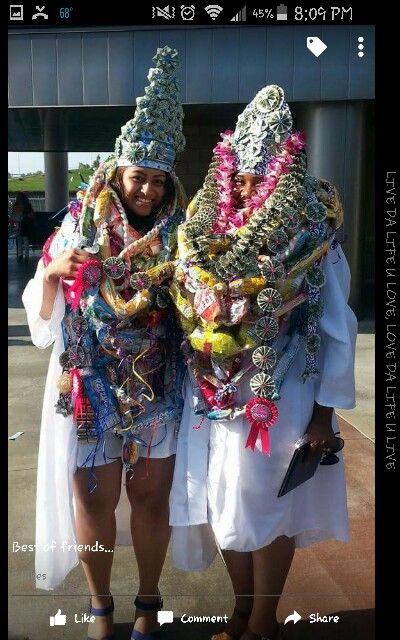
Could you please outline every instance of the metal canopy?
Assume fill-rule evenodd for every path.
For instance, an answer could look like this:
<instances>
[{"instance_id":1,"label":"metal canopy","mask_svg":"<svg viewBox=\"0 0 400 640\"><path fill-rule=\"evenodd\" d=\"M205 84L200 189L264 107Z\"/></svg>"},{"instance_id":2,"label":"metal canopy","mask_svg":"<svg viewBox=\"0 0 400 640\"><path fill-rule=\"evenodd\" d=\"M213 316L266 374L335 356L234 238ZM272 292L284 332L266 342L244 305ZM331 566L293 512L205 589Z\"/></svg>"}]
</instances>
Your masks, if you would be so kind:
<instances>
[{"instance_id":1,"label":"metal canopy","mask_svg":"<svg viewBox=\"0 0 400 640\"><path fill-rule=\"evenodd\" d=\"M8 151L59 151L82 152L92 151L105 152L113 150L116 138L119 134L121 126L132 117L134 112L132 108L123 106L113 107L17 108L8 110L8 133L9 137L8 146ZM217 126L222 130L234 124L238 116L246 105L242 104L220 104L218 105L185 105L185 127L202 124L210 126Z\"/></svg>"}]
</instances>

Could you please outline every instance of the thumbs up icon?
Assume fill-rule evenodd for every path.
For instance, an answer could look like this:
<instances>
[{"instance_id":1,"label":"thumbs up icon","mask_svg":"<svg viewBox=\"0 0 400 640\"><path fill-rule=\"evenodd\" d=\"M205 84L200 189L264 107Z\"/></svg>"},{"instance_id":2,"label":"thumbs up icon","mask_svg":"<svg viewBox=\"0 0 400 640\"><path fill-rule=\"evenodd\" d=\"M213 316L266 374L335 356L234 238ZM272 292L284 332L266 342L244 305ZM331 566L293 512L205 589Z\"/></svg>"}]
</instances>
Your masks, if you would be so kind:
<instances>
[{"instance_id":1,"label":"thumbs up icon","mask_svg":"<svg viewBox=\"0 0 400 640\"><path fill-rule=\"evenodd\" d=\"M54 616L50 616L50 626L62 626L66 625L66 615L61 614L61 610L60 608Z\"/></svg>"}]
</instances>

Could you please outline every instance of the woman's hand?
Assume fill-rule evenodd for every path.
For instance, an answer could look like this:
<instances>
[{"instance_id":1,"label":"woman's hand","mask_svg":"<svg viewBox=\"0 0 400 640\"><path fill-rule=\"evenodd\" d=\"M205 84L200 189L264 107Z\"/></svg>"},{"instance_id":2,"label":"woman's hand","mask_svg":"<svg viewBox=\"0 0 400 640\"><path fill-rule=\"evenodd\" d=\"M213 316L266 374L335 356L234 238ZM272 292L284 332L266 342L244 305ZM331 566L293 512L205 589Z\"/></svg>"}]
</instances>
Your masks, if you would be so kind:
<instances>
[{"instance_id":1,"label":"woman's hand","mask_svg":"<svg viewBox=\"0 0 400 640\"><path fill-rule=\"evenodd\" d=\"M47 282L58 280L60 277L68 279L73 279L75 278L82 263L86 262L91 255L84 250L75 248L76 249L69 249L65 251L59 256L50 262L45 271L44 278Z\"/></svg>"},{"instance_id":2,"label":"woman's hand","mask_svg":"<svg viewBox=\"0 0 400 640\"><path fill-rule=\"evenodd\" d=\"M314 410L312 418L307 428L306 433L309 438L311 449L310 453L313 455L322 453L325 450L334 450L336 447L336 441L332 426L332 420L333 408L329 407L324 407L315 402L314 406Z\"/></svg>"}]
</instances>

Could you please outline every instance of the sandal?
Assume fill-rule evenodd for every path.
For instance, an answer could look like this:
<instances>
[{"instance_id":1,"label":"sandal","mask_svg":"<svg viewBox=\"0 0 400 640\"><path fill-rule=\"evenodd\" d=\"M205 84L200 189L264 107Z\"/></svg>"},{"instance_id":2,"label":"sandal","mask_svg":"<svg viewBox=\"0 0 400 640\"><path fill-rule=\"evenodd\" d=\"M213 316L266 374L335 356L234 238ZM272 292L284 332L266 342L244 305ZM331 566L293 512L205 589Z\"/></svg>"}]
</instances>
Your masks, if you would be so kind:
<instances>
[{"instance_id":1,"label":"sandal","mask_svg":"<svg viewBox=\"0 0 400 640\"><path fill-rule=\"evenodd\" d=\"M243 633L243 631L239 633L229 633L223 630L221 632L212 636L210 640L239 640ZM245 611L238 609L236 606L230 619L230 620L235 617L240 619L246 622L248 621L252 610Z\"/></svg>"},{"instance_id":2,"label":"sandal","mask_svg":"<svg viewBox=\"0 0 400 640\"><path fill-rule=\"evenodd\" d=\"M134 601L135 607L140 609L144 611L160 611L163 607L163 601L160 595L158 595L158 599L154 603L150 603L144 602L137 596ZM145 634L135 629L133 629L131 636L131 640L156 640L161 637L161 632L158 630L151 632Z\"/></svg>"},{"instance_id":3,"label":"sandal","mask_svg":"<svg viewBox=\"0 0 400 640\"><path fill-rule=\"evenodd\" d=\"M108 607L102 608L93 608L91 602L91 597L90 599L89 610L89 614L98 617L104 617L110 615L114 610L114 604L112 596L110 592L111 603ZM101 640L114 640L114 634L104 636ZM86 640L97 640L88 636Z\"/></svg>"}]
</instances>

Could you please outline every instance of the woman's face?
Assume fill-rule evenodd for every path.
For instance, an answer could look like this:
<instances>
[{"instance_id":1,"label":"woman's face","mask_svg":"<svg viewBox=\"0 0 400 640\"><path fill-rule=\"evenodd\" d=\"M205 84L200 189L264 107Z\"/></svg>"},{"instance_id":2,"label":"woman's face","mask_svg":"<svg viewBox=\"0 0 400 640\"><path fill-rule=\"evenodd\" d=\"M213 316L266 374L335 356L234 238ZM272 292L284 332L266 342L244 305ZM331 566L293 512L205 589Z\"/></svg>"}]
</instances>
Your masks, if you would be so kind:
<instances>
[{"instance_id":1,"label":"woman's face","mask_svg":"<svg viewBox=\"0 0 400 640\"><path fill-rule=\"evenodd\" d=\"M164 197L166 189L166 175L164 171L160 170L135 166L127 168L124 172L122 178L124 197L126 203L133 212L140 216L146 216L150 215L153 209L161 203Z\"/></svg>"},{"instance_id":2,"label":"woman's face","mask_svg":"<svg viewBox=\"0 0 400 640\"><path fill-rule=\"evenodd\" d=\"M251 197L255 192L257 186L261 179L261 177L250 173L237 173L235 179L235 183L234 192L237 202L238 206L244 206L245 200Z\"/></svg>"}]
</instances>

